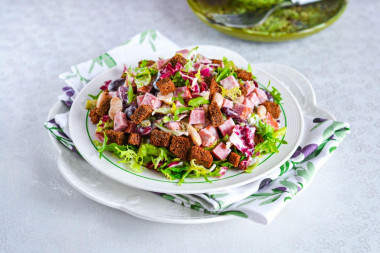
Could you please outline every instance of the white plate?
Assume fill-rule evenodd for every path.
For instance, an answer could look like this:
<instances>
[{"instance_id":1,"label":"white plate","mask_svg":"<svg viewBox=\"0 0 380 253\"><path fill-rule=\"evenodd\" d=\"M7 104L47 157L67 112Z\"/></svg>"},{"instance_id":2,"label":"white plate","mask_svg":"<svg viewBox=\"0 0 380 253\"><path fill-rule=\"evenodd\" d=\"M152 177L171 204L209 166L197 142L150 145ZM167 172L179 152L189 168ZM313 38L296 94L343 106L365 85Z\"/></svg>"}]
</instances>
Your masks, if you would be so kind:
<instances>
[{"instance_id":1,"label":"white plate","mask_svg":"<svg viewBox=\"0 0 380 253\"><path fill-rule=\"evenodd\" d=\"M70 134L78 150L85 159L94 167L105 175L124 184L141 189L156 192L186 194L212 192L230 189L236 187L246 184L259 179L270 173L275 169L282 164L293 154L301 139L303 128L303 119L302 112L295 98L287 88L282 85L280 81L266 72L256 68L253 65L253 72L257 77L257 81L266 86L270 81L272 86L276 87L282 95L282 112L280 118L282 125L287 126L287 130L285 138L288 144L279 146L279 153L265 156L261 160L260 165L251 173L245 173L236 169L230 169L222 179L210 178L211 183L209 183L202 178L189 178L179 187L177 182L166 179L163 175L151 170L146 169L141 173L137 173L129 168L128 164L118 163L119 160L110 153L106 153L101 159L93 143L96 126L92 124L88 116L88 112L85 108L86 99L89 99L88 94L97 94L100 86L104 84L105 81L119 78L123 70L123 66L116 66L94 79L82 89L76 98L71 108L69 119L70 125ZM245 68L248 66L248 62L239 55L227 49L213 46L199 46L199 52L204 55L211 58L221 58L224 56L234 61L236 65ZM175 53L171 52L163 55L166 59ZM127 66L137 64L134 62L126 62Z\"/></svg>"},{"instance_id":2,"label":"white plate","mask_svg":"<svg viewBox=\"0 0 380 253\"><path fill-rule=\"evenodd\" d=\"M117 182L103 175L93 168L83 159L79 155L74 154L58 142L54 136L50 134L50 138L59 153L58 163L58 167L61 173L67 182L80 192L91 199L107 206L121 210L136 217L152 221L169 223L184 224L193 224L217 222L235 218L235 216L222 216L207 214L184 207L178 204L174 203L152 193L127 186ZM269 64L255 64L255 66L261 69L266 70L275 76L282 79L284 83L295 95L301 106L304 113L317 117L323 117L329 119L334 119L333 116L324 110L316 106L314 92L308 80L299 72L283 65L267 63ZM52 119L56 114L66 112L68 108L61 102L57 102L51 109L48 116L48 120Z\"/></svg>"}]
</instances>

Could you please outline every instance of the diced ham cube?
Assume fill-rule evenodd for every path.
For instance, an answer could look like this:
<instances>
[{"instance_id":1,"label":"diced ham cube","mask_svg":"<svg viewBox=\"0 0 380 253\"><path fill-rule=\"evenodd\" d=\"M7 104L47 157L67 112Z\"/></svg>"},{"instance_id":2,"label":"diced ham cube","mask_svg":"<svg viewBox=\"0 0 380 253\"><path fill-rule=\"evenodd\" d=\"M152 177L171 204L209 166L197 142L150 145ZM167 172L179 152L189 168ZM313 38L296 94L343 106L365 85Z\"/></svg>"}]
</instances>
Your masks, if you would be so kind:
<instances>
[{"instance_id":1,"label":"diced ham cube","mask_svg":"<svg viewBox=\"0 0 380 253\"><path fill-rule=\"evenodd\" d=\"M277 122L269 112L268 111L265 117L264 122L265 120L267 124L272 126L276 131L279 129L279 126Z\"/></svg>"},{"instance_id":2,"label":"diced ham cube","mask_svg":"<svg viewBox=\"0 0 380 253\"><path fill-rule=\"evenodd\" d=\"M181 96L184 99L191 99L192 97L190 90L187 86L182 86L184 87L180 87L176 88L176 92L175 90L174 95L176 97L178 97L179 94L182 93Z\"/></svg>"},{"instance_id":3,"label":"diced ham cube","mask_svg":"<svg viewBox=\"0 0 380 253\"><path fill-rule=\"evenodd\" d=\"M216 128L212 126L208 126L207 128L203 128L203 129L199 131L199 135L200 135L202 141L202 145L208 147L215 143L218 139L218 134Z\"/></svg>"},{"instance_id":4,"label":"diced ham cube","mask_svg":"<svg viewBox=\"0 0 380 253\"><path fill-rule=\"evenodd\" d=\"M151 105L153 109L157 109L161 107L162 103L158 98L150 93L146 93L144 96L143 100L141 101L141 105Z\"/></svg>"},{"instance_id":5,"label":"diced ham cube","mask_svg":"<svg viewBox=\"0 0 380 253\"><path fill-rule=\"evenodd\" d=\"M231 75L226 78L220 81L220 83L224 88L229 90L230 89L237 87L239 87L239 83L238 82L233 75Z\"/></svg>"},{"instance_id":6,"label":"diced ham cube","mask_svg":"<svg viewBox=\"0 0 380 253\"><path fill-rule=\"evenodd\" d=\"M140 106L142 101L143 100L145 95L140 95L136 97L137 105Z\"/></svg>"},{"instance_id":7,"label":"diced ham cube","mask_svg":"<svg viewBox=\"0 0 380 253\"><path fill-rule=\"evenodd\" d=\"M223 124L218 127L223 136L227 135L231 135L233 130L235 126L235 124L232 118L227 118L229 119L225 120Z\"/></svg>"},{"instance_id":8,"label":"diced ham cube","mask_svg":"<svg viewBox=\"0 0 380 253\"><path fill-rule=\"evenodd\" d=\"M252 102L255 107L257 107L260 103L260 102L259 98L258 98L256 93L254 92L253 92L247 96L247 100L248 99Z\"/></svg>"},{"instance_id":9,"label":"diced ham cube","mask_svg":"<svg viewBox=\"0 0 380 253\"><path fill-rule=\"evenodd\" d=\"M266 93L262 90L258 88L255 88L255 93L256 93L258 98L260 102L261 103L265 102L268 99Z\"/></svg>"},{"instance_id":10,"label":"diced ham cube","mask_svg":"<svg viewBox=\"0 0 380 253\"><path fill-rule=\"evenodd\" d=\"M139 93L139 92L143 93L147 93L151 91L153 87L153 85L151 84L144 86L140 88L137 88L137 92Z\"/></svg>"},{"instance_id":11,"label":"diced ham cube","mask_svg":"<svg viewBox=\"0 0 380 253\"><path fill-rule=\"evenodd\" d=\"M191 111L189 119L189 124L204 124L205 122L205 111L202 109L195 109Z\"/></svg>"},{"instance_id":12,"label":"diced ham cube","mask_svg":"<svg viewBox=\"0 0 380 253\"><path fill-rule=\"evenodd\" d=\"M247 98L245 98L243 102L243 106L244 105L248 107L253 109L254 108L254 104Z\"/></svg>"},{"instance_id":13,"label":"diced ham cube","mask_svg":"<svg viewBox=\"0 0 380 253\"><path fill-rule=\"evenodd\" d=\"M167 122L165 125L165 127L169 128L171 130L179 130L181 129L181 125L178 121L175 121L171 122Z\"/></svg>"},{"instance_id":14,"label":"diced ham cube","mask_svg":"<svg viewBox=\"0 0 380 253\"><path fill-rule=\"evenodd\" d=\"M125 113L121 112L117 112L114 118L114 130L117 131L125 131L126 127L127 129L128 123L127 118Z\"/></svg>"},{"instance_id":15,"label":"diced ham cube","mask_svg":"<svg viewBox=\"0 0 380 253\"><path fill-rule=\"evenodd\" d=\"M212 154L218 159L221 160L225 160L227 158L231 151L231 149L226 147L226 143L225 145L223 142L221 142L212 150Z\"/></svg>"},{"instance_id":16,"label":"diced ham cube","mask_svg":"<svg viewBox=\"0 0 380 253\"><path fill-rule=\"evenodd\" d=\"M253 82L254 81L245 81L243 85L243 86L247 91L247 92L246 96L250 94L255 90L255 86Z\"/></svg>"},{"instance_id":17,"label":"diced ham cube","mask_svg":"<svg viewBox=\"0 0 380 253\"><path fill-rule=\"evenodd\" d=\"M233 101L226 99L224 99L222 107L232 108L231 109L233 108Z\"/></svg>"},{"instance_id":18,"label":"diced ham cube","mask_svg":"<svg viewBox=\"0 0 380 253\"><path fill-rule=\"evenodd\" d=\"M253 111L253 109L245 105L239 103L235 103L233 109L239 114L240 118L244 119L244 120L248 118L248 117Z\"/></svg>"},{"instance_id":19,"label":"diced ham cube","mask_svg":"<svg viewBox=\"0 0 380 253\"><path fill-rule=\"evenodd\" d=\"M136 125L133 121L129 121L128 119L127 123L128 122L127 126L125 130L126 133L136 133L137 131L137 123Z\"/></svg>"},{"instance_id":20,"label":"diced ham cube","mask_svg":"<svg viewBox=\"0 0 380 253\"><path fill-rule=\"evenodd\" d=\"M157 93L157 98L161 100L162 101L167 104L171 104L172 102L173 97L173 93L170 93L166 95L162 95L162 93L160 92Z\"/></svg>"}]
</instances>

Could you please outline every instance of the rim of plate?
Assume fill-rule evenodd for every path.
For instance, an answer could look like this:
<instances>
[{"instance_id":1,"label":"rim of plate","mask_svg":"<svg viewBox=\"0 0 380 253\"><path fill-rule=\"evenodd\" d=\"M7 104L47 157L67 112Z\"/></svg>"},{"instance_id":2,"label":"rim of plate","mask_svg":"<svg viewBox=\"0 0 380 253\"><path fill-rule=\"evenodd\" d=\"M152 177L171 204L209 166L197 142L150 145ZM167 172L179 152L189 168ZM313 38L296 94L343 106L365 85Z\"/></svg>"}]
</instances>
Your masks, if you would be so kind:
<instances>
[{"instance_id":1,"label":"rim of plate","mask_svg":"<svg viewBox=\"0 0 380 253\"><path fill-rule=\"evenodd\" d=\"M162 175L162 179L148 178L144 172L139 174L130 170L127 165L124 169L110 160L111 154L103 157L107 159L99 159L98 153L92 143L87 124L88 120L87 116L88 112L84 107L84 103L90 90L98 87L100 83L110 79L116 79L109 77L112 73L121 69L123 65L119 65L99 75L86 85L77 96L73 103L69 118L70 126L70 132L74 143L84 159L91 165L103 174L117 181L130 186L144 190L166 193L181 193L185 194L211 192L229 189L244 185L261 178L270 173L284 163L294 152L302 138L304 124L302 111L295 97L278 79L264 71L257 69L261 76L265 76L276 83L275 87L285 92L293 103L299 116L298 118L300 127L297 138L292 147L282 159L277 161L271 168L265 170L260 174L253 176L239 171L221 180L211 178L212 184L204 182L196 182L192 181L185 183L178 187L177 181L162 181L166 178ZM240 55L228 49L216 46L200 45L199 49L215 51L219 50L228 55L233 56L235 62L237 58L241 62L249 63ZM92 150L88 149L88 145L83 145L83 118L86 117L85 122L85 132L89 138L87 142L91 142ZM232 179L242 175L247 175L242 179L235 182L227 182ZM261 164L274 155L272 154L261 161ZM113 166L107 166L104 161L112 162ZM82 122L78 121L78 112L81 116ZM286 120L286 114L284 113L285 122ZM239 67L244 65L237 64ZM148 183L143 183L148 180Z\"/></svg>"}]
</instances>

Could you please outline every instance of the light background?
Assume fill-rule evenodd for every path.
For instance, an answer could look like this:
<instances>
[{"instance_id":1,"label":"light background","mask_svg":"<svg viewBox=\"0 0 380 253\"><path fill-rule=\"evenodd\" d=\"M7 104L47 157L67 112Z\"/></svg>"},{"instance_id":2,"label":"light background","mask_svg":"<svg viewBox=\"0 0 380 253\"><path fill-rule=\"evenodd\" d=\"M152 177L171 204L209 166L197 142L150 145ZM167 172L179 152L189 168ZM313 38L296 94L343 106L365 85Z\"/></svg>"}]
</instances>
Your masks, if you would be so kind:
<instances>
[{"instance_id":1,"label":"light background","mask_svg":"<svg viewBox=\"0 0 380 253\"><path fill-rule=\"evenodd\" d=\"M248 42L229 37L207 27L192 14L185 1L131 1L79 0L57 1L1 0L0 6L0 252L235 252L380 252L380 172L379 160L380 152L380 110L378 100L380 93L380 3L376 0L352 0L342 18L330 28L316 35L301 40L274 44ZM241 219L216 224L196 225L168 225L141 220L88 199L69 186L60 175L56 164L57 154L43 125L50 107L55 103L64 83L57 78L58 73L67 71L71 65L94 57L125 41L137 33L153 27L180 45L212 44L230 48L254 63L267 62L286 64L299 70L309 78L316 92L318 104L333 113L338 120L347 121L351 124L352 132L317 176L311 187L295 200L267 227Z\"/></svg>"}]
</instances>

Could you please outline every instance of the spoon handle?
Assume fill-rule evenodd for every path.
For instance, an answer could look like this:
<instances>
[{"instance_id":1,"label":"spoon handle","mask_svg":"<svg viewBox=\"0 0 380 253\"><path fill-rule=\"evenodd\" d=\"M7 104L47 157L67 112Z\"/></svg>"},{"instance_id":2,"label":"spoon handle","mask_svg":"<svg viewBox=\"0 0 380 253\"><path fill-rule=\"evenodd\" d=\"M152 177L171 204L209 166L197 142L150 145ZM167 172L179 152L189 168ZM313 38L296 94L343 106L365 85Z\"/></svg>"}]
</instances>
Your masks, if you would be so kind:
<instances>
[{"instance_id":1,"label":"spoon handle","mask_svg":"<svg viewBox=\"0 0 380 253\"><path fill-rule=\"evenodd\" d=\"M291 0L294 4L303 5L311 3L321 1L319 0Z\"/></svg>"}]
</instances>

